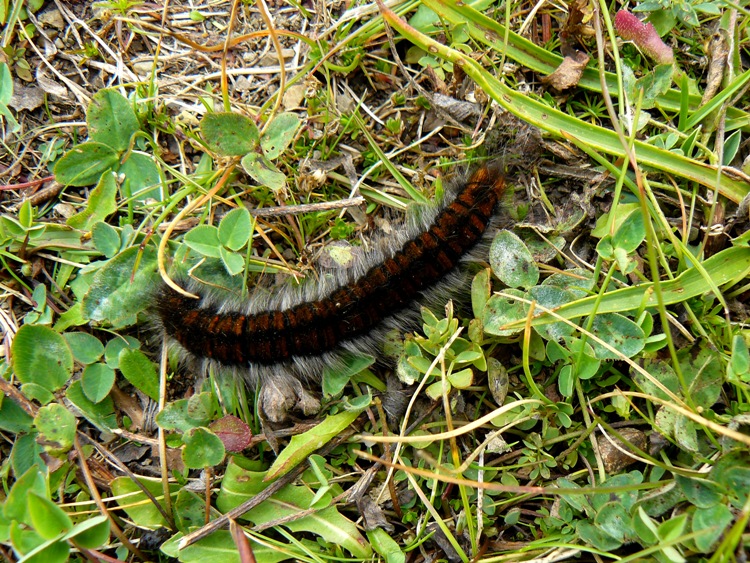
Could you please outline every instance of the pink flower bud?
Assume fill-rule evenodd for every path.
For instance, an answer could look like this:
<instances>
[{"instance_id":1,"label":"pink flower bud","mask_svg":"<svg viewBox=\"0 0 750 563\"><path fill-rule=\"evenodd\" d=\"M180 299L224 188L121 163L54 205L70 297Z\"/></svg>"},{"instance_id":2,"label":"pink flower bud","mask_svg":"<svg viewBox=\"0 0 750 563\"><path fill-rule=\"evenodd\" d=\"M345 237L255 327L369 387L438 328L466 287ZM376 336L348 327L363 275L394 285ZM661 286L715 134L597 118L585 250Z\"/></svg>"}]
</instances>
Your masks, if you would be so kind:
<instances>
[{"instance_id":1,"label":"pink flower bud","mask_svg":"<svg viewBox=\"0 0 750 563\"><path fill-rule=\"evenodd\" d=\"M614 22L616 30L622 39L634 42L645 54L653 59L659 64L672 64L674 61L674 55L672 49L662 41L652 24L650 23L645 24L634 15L626 10L619 10L616 15Z\"/></svg>"}]
</instances>

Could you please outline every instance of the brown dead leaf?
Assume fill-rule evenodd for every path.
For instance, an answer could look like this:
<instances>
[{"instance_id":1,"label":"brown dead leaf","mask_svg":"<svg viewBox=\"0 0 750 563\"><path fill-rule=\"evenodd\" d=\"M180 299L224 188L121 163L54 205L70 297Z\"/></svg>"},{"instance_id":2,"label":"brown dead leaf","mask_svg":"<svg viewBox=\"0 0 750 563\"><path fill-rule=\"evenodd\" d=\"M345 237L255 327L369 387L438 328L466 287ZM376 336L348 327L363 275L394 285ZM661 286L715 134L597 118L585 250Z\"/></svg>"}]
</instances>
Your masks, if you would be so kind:
<instances>
[{"instance_id":1,"label":"brown dead leaf","mask_svg":"<svg viewBox=\"0 0 750 563\"><path fill-rule=\"evenodd\" d=\"M555 89L555 90L562 91L578 84L581 78L582 74L590 59L589 55L581 51L576 51L574 56L566 56L558 68L552 73L546 77L542 77L542 82L546 85Z\"/></svg>"}]
</instances>

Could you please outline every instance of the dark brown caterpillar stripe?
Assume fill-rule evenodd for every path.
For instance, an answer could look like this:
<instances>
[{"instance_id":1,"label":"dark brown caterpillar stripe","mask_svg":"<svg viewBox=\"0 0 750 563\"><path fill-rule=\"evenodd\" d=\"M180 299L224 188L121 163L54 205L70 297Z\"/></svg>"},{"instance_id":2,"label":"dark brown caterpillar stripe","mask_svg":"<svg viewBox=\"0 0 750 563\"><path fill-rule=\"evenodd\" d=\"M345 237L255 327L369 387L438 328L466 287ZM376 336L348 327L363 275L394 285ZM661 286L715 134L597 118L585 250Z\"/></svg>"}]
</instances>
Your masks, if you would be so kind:
<instances>
[{"instance_id":1,"label":"dark brown caterpillar stripe","mask_svg":"<svg viewBox=\"0 0 750 563\"><path fill-rule=\"evenodd\" d=\"M194 357L209 359L227 366L269 365L289 362L295 359L328 354L344 343L362 337L408 307L426 291L443 281L484 235L503 190L505 182L497 169L485 166L476 170L451 202L438 213L426 229L407 240L395 251L357 277L333 289L321 298L284 308L254 312L237 306L233 312L216 302L191 299L165 286L157 300L157 312L165 332Z\"/></svg>"}]
</instances>

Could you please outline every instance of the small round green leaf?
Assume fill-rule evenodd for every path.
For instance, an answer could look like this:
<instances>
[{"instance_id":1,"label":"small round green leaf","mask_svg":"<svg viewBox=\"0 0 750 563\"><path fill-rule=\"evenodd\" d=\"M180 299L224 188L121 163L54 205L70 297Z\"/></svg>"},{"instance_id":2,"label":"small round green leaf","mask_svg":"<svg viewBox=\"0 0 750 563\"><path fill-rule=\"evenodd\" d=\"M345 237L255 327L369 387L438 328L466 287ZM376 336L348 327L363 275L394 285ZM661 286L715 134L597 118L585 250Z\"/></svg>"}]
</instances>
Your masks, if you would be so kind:
<instances>
[{"instance_id":1,"label":"small round green leaf","mask_svg":"<svg viewBox=\"0 0 750 563\"><path fill-rule=\"evenodd\" d=\"M212 432L206 428L201 427L188 430L183 437L183 441L185 446L182 452L182 458L187 468L196 469L215 466L221 463L225 454L225 448L221 439Z\"/></svg>"},{"instance_id":2,"label":"small round green leaf","mask_svg":"<svg viewBox=\"0 0 750 563\"><path fill-rule=\"evenodd\" d=\"M68 452L74 443L77 424L75 416L62 405L58 403L52 403L39 409L34 419L34 424L40 434L39 438L40 442L44 445L45 449L54 455Z\"/></svg>"},{"instance_id":3,"label":"small round green leaf","mask_svg":"<svg viewBox=\"0 0 750 563\"><path fill-rule=\"evenodd\" d=\"M115 382L115 371L104 363L95 363L86 366L82 375L81 382L83 391L87 398L97 404L107 397Z\"/></svg>"},{"instance_id":4,"label":"small round green leaf","mask_svg":"<svg viewBox=\"0 0 750 563\"><path fill-rule=\"evenodd\" d=\"M89 142L76 146L69 151L55 164L54 173L57 181L63 185L78 186L87 186L97 183L104 172L111 170L119 164L119 154L109 146L99 143Z\"/></svg>"},{"instance_id":5,"label":"small round green leaf","mask_svg":"<svg viewBox=\"0 0 750 563\"><path fill-rule=\"evenodd\" d=\"M510 287L519 287L528 288L536 285L539 278L539 271L531 253L521 239L509 230L501 230L495 237L491 245L489 254L490 264L495 275L504 283Z\"/></svg>"},{"instance_id":6,"label":"small round green leaf","mask_svg":"<svg viewBox=\"0 0 750 563\"><path fill-rule=\"evenodd\" d=\"M207 114L203 119L200 126L204 138L210 149L223 156L242 156L256 149L260 138L259 130L252 120L240 114L219 112Z\"/></svg>"},{"instance_id":7,"label":"small round green leaf","mask_svg":"<svg viewBox=\"0 0 750 563\"><path fill-rule=\"evenodd\" d=\"M254 153L249 153L240 161L247 174L251 176L258 184L265 186L274 191L282 190L286 185L286 176L277 169L275 165L261 155Z\"/></svg>"},{"instance_id":8,"label":"small round green leaf","mask_svg":"<svg viewBox=\"0 0 750 563\"><path fill-rule=\"evenodd\" d=\"M95 549L105 544L109 538L110 530L110 524L107 516L101 515L87 519L76 524L62 539L65 540L75 538L76 544L82 547L90 549Z\"/></svg>"},{"instance_id":9,"label":"small round green leaf","mask_svg":"<svg viewBox=\"0 0 750 563\"><path fill-rule=\"evenodd\" d=\"M105 89L97 92L93 97L87 111L87 120L89 136L92 141L98 142L106 145L117 151L125 151L129 146L131 137L138 131L140 127L136 116L131 104L127 99L114 89Z\"/></svg>"},{"instance_id":10,"label":"small round green leaf","mask_svg":"<svg viewBox=\"0 0 750 563\"><path fill-rule=\"evenodd\" d=\"M252 218L248 210L244 206L231 211L224 216L220 222L218 229L218 237L221 244L233 251L237 251L246 245L252 234L253 224Z\"/></svg>"},{"instance_id":11,"label":"small round green leaf","mask_svg":"<svg viewBox=\"0 0 750 563\"><path fill-rule=\"evenodd\" d=\"M92 224L92 240L96 249L100 252L107 258L112 258L119 251L121 243L119 234L115 228L101 221Z\"/></svg>"},{"instance_id":12,"label":"small round green leaf","mask_svg":"<svg viewBox=\"0 0 750 563\"><path fill-rule=\"evenodd\" d=\"M245 258L241 255L239 253L228 250L222 246L219 249L222 262L230 275L234 276L240 273L244 270L245 262Z\"/></svg>"},{"instance_id":13,"label":"small round green leaf","mask_svg":"<svg viewBox=\"0 0 750 563\"><path fill-rule=\"evenodd\" d=\"M522 331L524 329L508 329L502 328L507 324L525 319L527 315L527 306L519 301L499 295L493 295L487 302L484 311L483 321L484 329L486 333L498 336L511 336ZM510 289L503 292L512 295L516 295L520 297L525 297L525 294L518 290Z\"/></svg>"},{"instance_id":14,"label":"small round green leaf","mask_svg":"<svg viewBox=\"0 0 750 563\"><path fill-rule=\"evenodd\" d=\"M61 388L71 376L73 368L73 356L69 346L63 337L49 327L38 325L23 325L16 334L11 348L13 369L21 383L35 383L52 392Z\"/></svg>"},{"instance_id":15,"label":"small round green leaf","mask_svg":"<svg viewBox=\"0 0 750 563\"><path fill-rule=\"evenodd\" d=\"M220 258L220 251L221 243L219 239L217 227L209 225L198 225L185 234L184 241L191 249L205 256L216 258Z\"/></svg>"},{"instance_id":16,"label":"small round green leaf","mask_svg":"<svg viewBox=\"0 0 750 563\"><path fill-rule=\"evenodd\" d=\"M119 354L124 348L136 349L140 349L140 342L131 336L117 336L106 343L104 354L106 364L114 369L119 369Z\"/></svg>"},{"instance_id":17,"label":"small round green leaf","mask_svg":"<svg viewBox=\"0 0 750 563\"><path fill-rule=\"evenodd\" d=\"M114 404L111 397L107 396L97 404L88 399L83 391L81 381L75 381L67 388L66 397L75 407L79 409L85 418L94 425L100 429L110 431L118 427L114 409Z\"/></svg>"},{"instance_id":18,"label":"small round green leaf","mask_svg":"<svg viewBox=\"0 0 750 563\"><path fill-rule=\"evenodd\" d=\"M124 178L122 186L123 195L127 197L132 196L134 202L141 203L148 199L163 200L161 188L162 184L158 166L151 155L133 151L125 162L120 165L116 172Z\"/></svg>"},{"instance_id":19,"label":"small round green leaf","mask_svg":"<svg viewBox=\"0 0 750 563\"><path fill-rule=\"evenodd\" d=\"M69 346L73 354L74 359L84 365L92 364L100 359L104 353L104 347L99 339L88 333L82 332L70 332L63 335Z\"/></svg>"},{"instance_id":20,"label":"small round green leaf","mask_svg":"<svg viewBox=\"0 0 750 563\"><path fill-rule=\"evenodd\" d=\"M595 316L591 332L618 351L627 358L632 358L642 350L645 345L645 335L641 327L631 320L617 313L603 313ZM600 344L592 340L590 343L597 358L601 360L618 359L619 355L607 349Z\"/></svg>"},{"instance_id":21,"label":"small round green leaf","mask_svg":"<svg viewBox=\"0 0 750 563\"><path fill-rule=\"evenodd\" d=\"M265 157L271 160L276 159L291 143L300 124L300 120L298 116L293 113L286 112L276 115L264 133L261 138L261 145Z\"/></svg>"},{"instance_id":22,"label":"small round green leaf","mask_svg":"<svg viewBox=\"0 0 750 563\"><path fill-rule=\"evenodd\" d=\"M73 524L69 516L59 507L45 496L43 496L32 491L27 498L28 510L35 530L46 540L50 540L71 529Z\"/></svg>"},{"instance_id":23,"label":"small round green leaf","mask_svg":"<svg viewBox=\"0 0 750 563\"><path fill-rule=\"evenodd\" d=\"M124 377L138 389L157 402L159 398L159 380L157 372L154 365L143 353L138 350L126 348L120 352L119 359L119 367Z\"/></svg>"}]
</instances>

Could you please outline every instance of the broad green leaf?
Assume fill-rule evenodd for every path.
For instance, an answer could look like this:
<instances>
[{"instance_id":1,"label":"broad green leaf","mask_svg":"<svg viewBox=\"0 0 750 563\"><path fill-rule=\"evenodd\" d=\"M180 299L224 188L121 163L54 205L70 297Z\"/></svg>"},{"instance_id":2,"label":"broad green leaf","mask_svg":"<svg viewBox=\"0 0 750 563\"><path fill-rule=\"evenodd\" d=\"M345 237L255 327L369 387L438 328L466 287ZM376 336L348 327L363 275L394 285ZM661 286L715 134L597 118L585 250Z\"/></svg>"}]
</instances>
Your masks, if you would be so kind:
<instances>
[{"instance_id":1,"label":"broad green leaf","mask_svg":"<svg viewBox=\"0 0 750 563\"><path fill-rule=\"evenodd\" d=\"M221 112L207 114L202 120L200 125L203 136L210 149L223 156L241 156L255 150L260 140L260 134L256 125L251 119L237 113Z\"/></svg>"},{"instance_id":2,"label":"broad green leaf","mask_svg":"<svg viewBox=\"0 0 750 563\"><path fill-rule=\"evenodd\" d=\"M699 508L694 512L692 520L692 531L698 534L694 540L696 545L701 552L708 553L712 547L725 532L727 528L732 522L734 518L732 512L729 507L723 504L718 504L709 508Z\"/></svg>"},{"instance_id":3,"label":"broad green leaf","mask_svg":"<svg viewBox=\"0 0 750 563\"><path fill-rule=\"evenodd\" d=\"M595 526L587 520L578 520L576 524L576 531L580 538L587 544L593 545L596 548L608 553L613 551L621 546L622 542Z\"/></svg>"},{"instance_id":4,"label":"broad green leaf","mask_svg":"<svg viewBox=\"0 0 750 563\"><path fill-rule=\"evenodd\" d=\"M706 479L691 478L676 474L675 481L690 502L698 508L710 508L720 503L723 497L722 487L718 484Z\"/></svg>"},{"instance_id":5,"label":"broad green leaf","mask_svg":"<svg viewBox=\"0 0 750 563\"><path fill-rule=\"evenodd\" d=\"M156 421L159 426L166 430L175 430L181 432L185 432L195 427L207 425L210 419L208 415L193 418L191 414L196 414L194 411L191 413L189 409L189 401L186 399L181 399L176 401L168 403L163 410L158 413L156 417Z\"/></svg>"},{"instance_id":6,"label":"broad green leaf","mask_svg":"<svg viewBox=\"0 0 750 563\"><path fill-rule=\"evenodd\" d=\"M98 182L104 173L110 171L119 165L119 153L108 146L101 143L88 142L77 146L68 151L55 165L54 172L57 181L64 185L79 186L87 186Z\"/></svg>"},{"instance_id":7,"label":"broad green leaf","mask_svg":"<svg viewBox=\"0 0 750 563\"><path fill-rule=\"evenodd\" d=\"M30 431L33 418L14 401L5 396L0 402L0 430L13 434L20 434Z\"/></svg>"},{"instance_id":8,"label":"broad green leaf","mask_svg":"<svg viewBox=\"0 0 750 563\"><path fill-rule=\"evenodd\" d=\"M219 465L223 461L225 453L225 448L220 438L208 429L201 427L189 429L184 435L183 440L185 446L182 452L182 458L186 467L193 469L197 469Z\"/></svg>"},{"instance_id":9,"label":"broad green leaf","mask_svg":"<svg viewBox=\"0 0 750 563\"><path fill-rule=\"evenodd\" d=\"M96 249L100 252L107 258L112 258L120 249L121 242L119 233L115 228L102 221L93 224L91 229L92 235L92 240Z\"/></svg>"},{"instance_id":10,"label":"broad green leaf","mask_svg":"<svg viewBox=\"0 0 750 563\"><path fill-rule=\"evenodd\" d=\"M541 285L530 288L527 296L539 305L548 309L554 310L565 304L575 300L575 294L568 290L550 285ZM575 331L574 327L562 322L558 322L536 327L536 329L540 336L546 340L558 342L571 337Z\"/></svg>"},{"instance_id":11,"label":"broad green leaf","mask_svg":"<svg viewBox=\"0 0 750 563\"><path fill-rule=\"evenodd\" d=\"M645 545L652 545L658 543L659 539L658 534L658 528L656 524L649 516L641 506L639 506L633 515L632 524L633 529Z\"/></svg>"},{"instance_id":12,"label":"broad green leaf","mask_svg":"<svg viewBox=\"0 0 750 563\"><path fill-rule=\"evenodd\" d=\"M24 553L24 557L18 560L18 563L65 563L69 560L70 548L67 542L57 539L52 539L45 542L31 550ZM28 533L34 533L29 530ZM14 547L16 542L14 541Z\"/></svg>"},{"instance_id":13,"label":"broad green leaf","mask_svg":"<svg viewBox=\"0 0 750 563\"><path fill-rule=\"evenodd\" d=\"M218 229L211 225L199 225L185 234L184 241L190 248L203 255L215 258L219 258L221 245L218 234Z\"/></svg>"},{"instance_id":14,"label":"broad green leaf","mask_svg":"<svg viewBox=\"0 0 750 563\"><path fill-rule=\"evenodd\" d=\"M44 497L48 493L46 480L39 467L35 465L28 469L26 473L17 478L6 498L3 504L3 512L6 519L16 521L23 524L32 525L28 510L27 500L33 492Z\"/></svg>"},{"instance_id":15,"label":"broad green leaf","mask_svg":"<svg viewBox=\"0 0 750 563\"><path fill-rule=\"evenodd\" d=\"M360 373L372 365L375 361L374 357L366 355L362 355L344 354L341 359L341 364L334 367L326 367L323 372L322 385L323 394L327 397L332 397L339 394L353 376Z\"/></svg>"},{"instance_id":16,"label":"broad green leaf","mask_svg":"<svg viewBox=\"0 0 750 563\"><path fill-rule=\"evenodd\" d=\"M177 534L161 546L161 551L181 563L240 563L240 555L229 530L217 530L208 536L191 545L180 550L177 545L182 538L182 534ZM286 546L282 549L275 549L271 546L260 544L248 538L255 558L258 563L276 563L291 559L304 560L305 555L294 546L290 545Z\"/></svg>"},{"instance_id":17,"label":"broad green leaf","mask_svg":"<svg viewBox=\"0 0 750 563\"><path fill-rule=\"evenodd\" d=\"M53 455L60 455L70 450L73 445L75 438L77 423L74 415L62 405L58 403L52 403L39 409L34 419L34 424L38 431L42 442L46 450Z\"/></svg>"},{"instance_id":18,"label":"broad green leaf","mask_svg":"<svg viewBox=\"0 0 750 563\"><path fill-rule=\"evenodd\" d=\"M347 428L358 416L362 409L358 410L348 411L328 417L322 422L310 430L298 435L293 436L289 444L279 455L268 471L265 480L272 481L285 474L302 462L311 454Z\"/></svg>"},{"instance_id":19,"label":"broad green leaf","mask_svg":"<svg viewBox=\"0 0 750 563\"><path fill-rule=\"evenodd\" d=\"M531 253L521 239L511 231L503 230L497 233L492 242L489 253L490 264L495 275L508 286L512 288L529 288L537 284L539 277L539 271Z\"/></svg>"},{"instance_id":20,"label":"broad green leaf","mask_svg":"<svg viewBox=\"0 0 750 563\"><path fill-rule=\"evenodd\" d=\"M12 344L12 363L15 374L22 383L35 383L52 392L61 388L68 380L72 374L73 368L73 356L67 343L63 337L50 328L38 325L23 325L16 334Z\"/></svg>"},{"instance_id":21,"label":"broad green leaf","mask_svg":"<svg viewBox=\"0 0 750 563\"><path fill-rule=\"evenodd\" d=\"M651 281L635 286L607 292L602 296L594 295L561 306L555 313L567 319L571 319L590 314L595 311L599 314L614 312L620 313L658 305ZM702 262L702 268L716 286L733 283L745 278L750 272L750 247L729 247ZM708 289L706 280L698 269L694 267L687 270L674 279L661 283L662 296L665 305L683 302L690 298L706 293ZM531 323L534 327L556 321L551 315L540 313L532 319ZM522 322L518 320L507 330L524 328Z\"/></svg>"},{"instance_id":22,"label":"broad green leaf","mask_svg":"<svg viewBox=\"0 0 750 563\"><path fill-rule=\"evenodd\" d=\"M249 212L245 207L240 207L229 212L221 219L218 229L218 238L221 244L230 250L237 251L246 245L252 234L254 221Z\"/></svg>"},{"instance_id":23,"label":"broad green leaf","mask_svg":"<svg viewBox=\"0 0 750 563\"><path fill-rule=\"evenodd\" d=\"M99 360L104 353L104 347L99 339L88 333L79 331L64 333L63 335L69 346L72 352L74 359L80 363L86 365L91 364Z\"/></svg>"},{"instance_id":24,"label":"broad green leaf","mask_svg":"<svg viewBox=\"0 0 750 563\"><path fill-rule=\"evenodd\" d=\"M63 510L45 496L31 491L27 499L28 503L28 511L33 525L36 532L40 534L46 541L55 538L61 534L69 531L73 526L71 519Z\"/></svg>"},{"instance_id":25,"label":"broad green leaf","mask_svg":"<svg viewBox=\"0 0 750 563\"><path fill-rule=\"evenodd\" d=\"M241 163L245 172L249 175L259 184L267 187L273 191L281 191L286 185L286 176L281 172L277 168L273 163L261 155L254 153L249 153L242 158Z\"/></svg>"},{"instance_id":26,"label":"broad green leaf","mask_svg":"<svg viewBox=\"0 0 750 563\"><path fill-rule=\"evenodd\" d=\"M371 553L370 547L353 522L341 514L335 506L328 506L309 515L285 523L284 526L293 532L309 532L320 536L329 543L341 546L349 551L356 558L367 558ZM284 517L293 515L310 508L314 495L308 488L288 485L273 495L263 503L246 513L243 517L258 525ZM331 502L330 494L326 494L318 504L325 506Z\"/></svg>"},{"instance_id":27,"label":"broad green leaf","mask_svg":"<svg viewBox=\"0 0 750 563\"><path fill-rule=\"evenodd\" d=\"M245 264L245 257L238 253L228 250L222 245L219 249L219 253L223 264L229 274L235 276L243 272Z\"/></svg>"},{"instance_id":28,"label":"broad green leaf","mask_svg":"<svg viewBox=\"0 0 750 563\"><path fill-rule=\"evenodd\" d=\"M27 472L34 464L44 468L45 464L41 456L44 450L41 445L37 443L36 439L39 435L34 432L21 434L15 437L10 456L10 464L14 475L20 476Z\"/></svg>"},{"instance_id":29,"label":"broad green leaf","mask_svg":"<svg viewBox=\"0 0 750 563\"><path fill-rule=\"evenodd\" d=\"M84 296L82 306L83 312L91 321L107 322L116 326L123 326L134 323L136 315L149 307L149 301L144 298L143 288L154 287L159 278L156 272L156 252L149 246L141 252L139 247L131 247L112 259L96 273L87 294Z\"/></svg>"},{"instance_id":30,"label":"broad green leaf","mask_svg":"<svg viewBox=\"0 0 750 563\"><path fill-rule=\"evenodd\" d=\"M153 156L134 151L130 153L126 161L119 166L117 172L123 179L122 188L123 196L132 197L134 202L141 203L148 199L154 199L160 202L163 198L161 188L161 177L159 173L159 168L155 161Z\"/></svg>"},{"instance_id":31,"label":"broad green leaf","mask_svg":"<svg viewBox=\"0 0 750 563\"><path fill-rule=\"evenodd\" d=\"M473 278L471 287L472 309L475 318L481 318L486 304L490 297L491 293L491 279L490 275L491 271L489 268L484 268Z\"/></svg>"},{"instance_id":32,"label":"broad green leaf","mask_svg":"<svg viewBox=\"0 0 750 563\"><path fill-rule=\"evenodd\" d=\"M276 159L287 148L294 138L296 132L300 125L300 118L294 113L285 112L276 115L261 137L261 146L264 156L270 160Z\"/></svg>"},{"instance_id":33,"label":"broad green leaf","mask_svg":"<svg viewBox=\"0 0 750 563\"><path fill-rule=\"evenodd\" d=\"M82 547L90 549L95 549L100 547L106 543L109 538L110 530L110 523L107 516L100 515L89 518L74 525L72 529L61 539L65 540L70 539L75 539L76 544Z\"/></svg>"},{"instance_id":34,"label":"broad green leaf","mask_svg":"<svg viewBox=\"0 0 750 563\"><path fill-rule=\"evenodd\" d=\"M623 542L627 540L631 532L630 523L630 516L624 506L619 502L608 502L599 509L594 521L595 526L619 542Z\"/></svg>"},{"instance_id":35,"label":"broad green leaf","mask_svg":"<svg viewBox=\"0 0 750 563\"><path fill-rule=\"evenodd\" d=\"M591 329L592 333L628 358L632 358L642 350L645 345L645 336L642 328L629 319L617 313L605 313L595 316ZM618 359L618 355L605 348L595 341L589 340L596 357L601 360Z\"/></svg>"},{"instance_id":36,"label":"broad green leaf","mask_svg":"<svg viewBox=\"0 0 750 563\"><path fill-rule=\"evenodd\" d=\"M87 398L94 403L99 403L107 397L115 382L115 371L110 367L103 363L96 363L85 366L81 379L82 389Z\"/></svg>"},{"instance_id":37,"label":"broad green leaf","mask_svg":"<svg viewBox=\"0 0 750 563\"><path fill-rule=\"evenodd\" d=\"M486 333L498 336L512 336L523 330L523 327L510 329L504 327L509 324L514 323L526 318L528 311L528 307L524 304L514 299L510 299L500 295L493 295L487 302L483 315L483 325ZM509 289L503 293L520 297L527 297L521 290Z\"/></svg>"},{"instance_id":38,"label":"broad green leaf","mask_svg":"<svg viewBox=\"0 0 750 563\"><path fill-rule=\"evenodd\" d=\"M159 401L159 376L153 363L143 353L136 349L126 348L120 351L119 360L119 368L126 379L135 387L155 401Z\"/></svg>"},{"instance_id":39,"label":"broad green leaf","mask_svg":"<svg viewBox=\"0 0 750 563\"><path fill-rule=\"evenodd\" d=\"M110 483L113 496L118 497L117 502L135 524L150 529L155 529L166 526L167 524L160 512L146 495L142 492L141 488L128 477L117 477ZM157 500L163 506L164 502L162 484L160 479L148 479L140 476L139 481ZM169 485L170 494L174 496L181 486L175 483Z\"/></svg>"},{"instance_id":40,"label":"broad green leaf","mask_svg":"<svg viewBox=\"0 0 750 563\"><path fill-rule=\"evenodd\" d=\"M66 394L66 398L74 405L78 408L86 419L100 429L110 431L118 427L117 421L114 410L114 403L109 395L97 404L87 398L83 391L81 381L74 381L68 388Z\"/></svg>"},{"instance_id":41,"label":"broad green leaf","mask_svg":"<svg viewBox=\"0 0 750 563\"><path fill-rule=\"evenodd\" d=\"M131 336L116 336L116 337L108 341L105 347L104 355L106 364L114 369L119 369L119 356L122 350L127 348L132 349L140 349L140 342Z\"/></svg>"},{"instance_id":42,"label":"broad green leaf","mask_svg":"<svg viewBox=\"0 0 750 563\"><path fill-rule=\"evenodd\" d=\"M374 549L379 555L383 557L386 563L405 563L406 559L406 555L401 549L396 541L383 528L376 528L367 532L367 536Z\"/></svg>"},{"instance_id":43,"label":"broad green leaf","mask_svg":"<svg viewBox=\"0 0 750 563\"><path fill-rule=\"evenodd\" d=\"M719 398L724 376L718 352L710 348L705 342L697 348L680 350L679 355L681 368L688 383L688 393L695 404L704 408L708 408L714 405Z\"/></svg>"},{"instance_id":44,"label":"broad green leaf","mask_svg":"<svg viewBox=\"0 0 750 563\"><path fill-rule=\"evenodd\" d=\"M129 147L131 138L140 128L136 115L129 101L114 89L105 89L97 92L93 97L87 111L88 134L91 140L108 146L117 151L124 151Z\"/></svg>"}]
</instances>

